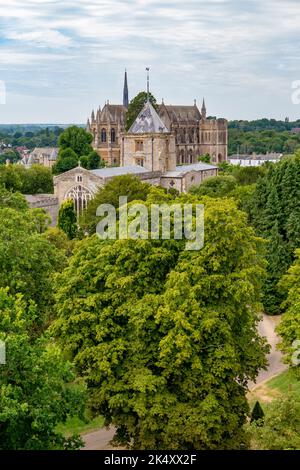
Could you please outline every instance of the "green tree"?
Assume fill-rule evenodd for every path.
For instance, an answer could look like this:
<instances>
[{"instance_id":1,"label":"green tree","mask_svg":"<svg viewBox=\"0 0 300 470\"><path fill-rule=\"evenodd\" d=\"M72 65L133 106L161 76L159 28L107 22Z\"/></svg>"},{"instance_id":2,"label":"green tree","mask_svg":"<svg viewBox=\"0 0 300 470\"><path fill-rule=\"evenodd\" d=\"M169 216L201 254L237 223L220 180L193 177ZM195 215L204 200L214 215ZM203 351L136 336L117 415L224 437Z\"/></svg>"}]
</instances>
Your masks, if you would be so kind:
<instances>
[{"instance_id":1,"label":"green tree","mask_svg":"<svg viewBox=\"0 0 300 470\"><path fill-rule=\"evenodd\" d=\"M204 154L198 157L198 161L200 162L209 163L207 164L211 163L211 158L210 154L206 153L207 154Z\"/></svg>"},{"instance_id":2,"label":"green tree","mask_svg":"<svg viewBox=\"0 0 300 470\"><path fill-rule=\"evenodd\" d=\"M79 157L78 156L72 148L66 148L68 149L63 149L59 151L56 163L53 165L52 170L54 174L59 174L70 170L78 166Z\"/></svg>"},{"instance_id":3,"label":"green tree","mask_svg":"<svg viewBox=\"0 0 300 470\"><path fill-rule=\"evenodd\" d=\"M134 122L138 115L142 110L147 101L147 93L145 92L140 92L137 96L130 101L126 115L126 131L128 131ZM157 109L157 103L155 98L150 92L149 97L149 99L154 108Z\"/></svg>"},{"instance_id":4,"label":"green tree","mask_svg":"<svg viewBox=\"0 0 300 470\"><path fill-rule=\"evenodd\" d=\"M246 396L248 380L254 380L260 368L266 365L265 354L268 349L257 331L260 285L264 272L263 243L247 225L246 215L238 211L233 200L205 198L205 247L198 252L184 251L184 240L129 240L101 241L95 236L79 242L69 265L60 277L57 296L57 318L52 329L75 362L79 374L86 378L89 387L90 405L93 411L105 415L106 425L113 424L117 429L116 440L137 449L220 449L239 448L245 444L243 425L249 412ZM195 202L195 196L182 195L175 202Z\"/></svg>"},{"instance_id":5,"label":"green tree","mask_svg":"<svg viewBox=\"0 0 300 470\"><path fill-rule=\"evenodd\" d=\"M1 186L0 187L0 208L12 208L18 210L24 211L28 210L29 207L27 202L25 198L21 193L17 192L12 192L5 189L5 187Z\"/></svg>"},{"instance_id":6,"label":"green tree","mask_svg":"<svg viewBox=\"0 0 300 470\"><path fill-rule=\"evenodd\" d=\"M110 181L102 188L101 187L92 200L88 203L88 207L82 214L80 221L80 225L84 231L88 232L90 235L95 233L97 224L100 219L96 215L97 208L102 204L110 204L117 208L119 207L119 196L125 196L128 198L128 202L135 200L145 200L151 188L149 184L140 182L142 181L138 177L131 175L122 175L114 178Z\"/></svg>"},{"instance_id":7,"label":"green tree","mask_svg":"<svg viewBox=\"0 0 300 470\"><path fill-rule=\"evenodd\" d=\"M17 151L13 149L10 149L0 154L0 164L6 164L6 162L8 159L10 163L15 163L19 161L20 159L20 155Z\"/></svg>"},{"instance_id":8,"label":"green tree","mask_svg":"<svg viewBox=\"0 0 300 470\"><path fill-rule=\"evenodd\" d=\"M30 211L16 210L8 207L0 208L0 287L9 287L11 294L23 293L25 300L33 300L38 305L39 313L37 328L43 328L53 313L53 288L52 275L65 265L65 258L63 252L58 250L39 234L35 217Z\"/></svg>"},{"instance_id":9,"label":"green tree","mask_svg":"<svg viewBox=\"0 0 300 470\"><path fill-rule=\"evenodd\" d=\"M268 248L267 257L268 263L267 276L264 287L264 308L267 313L276 314L281 312L281 305L284 299L283 294L278 289L278 283L293 261L295 249L300 247L298 235L300 227L297 218L299 210L300 184L300 154L296 153L293 157L286 158L276 165L269 165L266 174L258 180L253 198L252 221L256 229L258 234L268 240Z\"/></svg>"},{"instance_id":10,"label":"green tree","mask_svg":"<svg viewBox=\"0 0 300 470\"><path fill-rule=\"evenodd\" d=\"M43 235L46 240L53 245L60 251L64 252L67 257L71 256L73 252L75 240L69 240L65 232L57 227L48 227L46 231L43 232Z\"/></svg>"},{"instance_id":11,"label":"green tree","mask_svg":"<svg viewBox=\"0 0 300 470\"><path fill-rule=\"evenodd\" d=\"M299 370L300 348L299 349L300 333L300 253L300 249L296 249L296 258L293 264L289 269L286 275L282 277L279 286L287 298L283 305L285 311L281 322L277 329L277 333L281 336L281 341L278 348L284 353L285 360L292 368Z\"/></svg>"},{"instance_id":12,"label":"green tree","mask_svg":"<svg viewBox=\"0 0 300 470\"><path fill-rule=\"evenodd\" d=\"M35 209L31 209L31 214L35 223L37 232L41 234L45 232L50 225L51 223L51 218L49 214L42 208L33 208Z\"/></svg>"},{"instance_id":13,"label":"green tree","mask_svg":"<svg viewBox=\"0 0 300 470\"><path fill-rule=\"evenodd\" d=\"M263 164L262 166L248 167L235 166L233 170L233 175L236 179L239 185L251 185L257 183L258 179L266 174L267 169Z\"/></svg>"},{"instance_id":14,"label":"green tree","mask_svg":"<svg viewBox=\"0 0 300 470\"><path fill-rule=\"evenodd\" d=\"M50 169L42 166L43 165L32 165L30 169L26 169L22 176L22 194L34 194L49 193L53 193L54 189L53 188L53 180L52 173Z\"/></svg>"},{"instance_id":15,"label":"green tree","mask_svg":"<svg viewBox=\"0 0 300 470\"><path fill-rule=\"evenodd\" d=\"M82 166L87 169L91 170L104 167L105 166L104 162L96 151L92 151L89 155L80 157L80 161Z\"/></svg>"},{"instance_id":16,"label":"green tree","mask_svg":"<svg viewBox=\"0 0 300 470\"><path fill-rule=\"evenodd\" d=\"M58 218L58 228L64 231L68 238L72 239L76 237L78 231L77 222L77 217L75 212L74 203L72 199L68 199L60 206Z\"/></svg>"},{"instance_id":17,"label":"green tree","mask_svg":"<svg viewBox=\"0 0 300 470\"><path fill-rule=\"evenodd\" d=\"M54 343L50 343L46 338L36 337L34 323L39 314L38 309L33 302L26 302L21 295L8 295L7 289L0 288L0 340L4 342L6 347L6 364L1 364L0 385L0 450L45 450L78 448L82 446L82 442L78 435L66 439L54 430L59 422L64 422L69 414L82 414L84 402L84 386L74 385L75 376L70 363L64 361L62 353Z\"/></svg>"},{"instance_id":18,"label":"green tree","mask_svg":"<svg viewBox=\"0 0 300 470\"><path fill-rule=\"evenodd\" d=\"M261 426L254 423L248 427L250 433L252 444L252 448L258 450L300 450L300 436L299 432L300 426L300 403L299 398L295 394L291 394L286 398L276 400L268 409L264 418L264 425Z\"/></svg>"},{"instance_id":19,"label":"green tree","mask_svg":"<svg viewBox=\"0 0 300 470\"><path fill-rule=\"evenodd\" d=\"M14 191L18 191L24 194L53 193L53 179L51 170L40 165L33 165L31 168L27 169L20 165L14 164L6 166L0 166L0 185L4 186L7 190Z\"/></svg>"},{"instance_id":20,"label":"green tree","mask_svg":"<svg viewBox=\"0 0 300 470\"><path fill-rule=\"evenodd\" d=\"M93 138L91 134L85 131L85 129L75 126L71 126L64 130L64 131L59 137L58 141L60 150L72 149L77 156L77 161L81 156L90 154L93 150L91 145Z\"/></svg>"},{"instance_id":21,"label":"green tree","mask_svg":"<svg viewBox=\"0 0 300 470\"><path fill-rule=\"evenodd\" d=\"M230 196L231 192L236 188L237 184L236 179L231 176L217 176L215 177L210 177L203 181L200 185L196 186L192 186L189 191L190 193L198 196L202 196L206 195L212 197L223 197Z\"/></svg>"},{"instance_id":22,"label":"green tree","mask_svg":"<svg viewBox=\"0 0 300 470\"><path fill-rule=\"evenodd\" d=\"M260 401L256 401L251 414L251 419L250 421L251 423L256 422L257 426L263 425L264 416L265 414L259 402Z\"/></svg>"}]
</instances>

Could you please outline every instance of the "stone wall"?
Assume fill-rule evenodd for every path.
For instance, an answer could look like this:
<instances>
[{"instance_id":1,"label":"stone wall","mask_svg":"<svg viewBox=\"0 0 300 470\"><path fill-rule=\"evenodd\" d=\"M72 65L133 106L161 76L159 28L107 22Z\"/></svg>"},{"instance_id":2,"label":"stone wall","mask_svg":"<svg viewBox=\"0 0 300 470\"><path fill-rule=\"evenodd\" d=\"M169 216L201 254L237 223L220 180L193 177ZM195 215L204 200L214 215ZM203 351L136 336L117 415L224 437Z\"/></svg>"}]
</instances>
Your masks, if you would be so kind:
<instances>
[{"instance_id":1,"label":"stone wall","mask_svg":"<svg viewBox=\"0 0 300 470\"><path fill-rule=\"evenodd\" d=\"M35 195L24 195L31 209L37 208L41 208L45 210L49 214L51 218L51 226L56 226L57 222L59 207L59 203L58 198L51 194L39 194Z\"/></svg>"}]
</instances>

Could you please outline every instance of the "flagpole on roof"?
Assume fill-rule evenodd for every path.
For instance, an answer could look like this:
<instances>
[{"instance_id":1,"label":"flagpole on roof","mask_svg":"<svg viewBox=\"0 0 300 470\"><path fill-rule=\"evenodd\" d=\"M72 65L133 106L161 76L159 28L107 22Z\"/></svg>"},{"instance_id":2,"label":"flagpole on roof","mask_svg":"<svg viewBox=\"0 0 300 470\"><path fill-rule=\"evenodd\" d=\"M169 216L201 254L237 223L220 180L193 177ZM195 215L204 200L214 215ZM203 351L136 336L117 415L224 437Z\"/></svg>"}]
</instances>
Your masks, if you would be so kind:
<instances>
[{"instance_id":1,"label":"flagpole on roof","mask_svg":"<svg viewBox=\"0 0 300 470\"><path fill-rule=\"evenodd\" d=\"M147 74L147 102L151 101L150 100L150 78L149 74L150 68L148 67L146 68Z\"/></svg>"}]
</instances>

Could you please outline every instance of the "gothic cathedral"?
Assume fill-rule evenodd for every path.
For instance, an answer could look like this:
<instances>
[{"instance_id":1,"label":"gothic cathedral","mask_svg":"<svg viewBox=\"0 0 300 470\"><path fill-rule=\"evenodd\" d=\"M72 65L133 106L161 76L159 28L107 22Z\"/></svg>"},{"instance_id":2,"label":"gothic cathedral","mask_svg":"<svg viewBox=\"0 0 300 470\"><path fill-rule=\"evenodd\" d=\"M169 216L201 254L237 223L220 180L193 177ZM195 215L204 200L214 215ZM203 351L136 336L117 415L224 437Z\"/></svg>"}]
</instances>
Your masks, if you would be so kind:
<instances>
[{"instance_id":1,"label":"gothic cathedral","mask_svg":"<svg viewBox=\"0 0 300 470\"><path fill-rule=\"evenodd\" d=\"M158 105L158 114L165 127L174 139L176 159L176 165L182 165L197 163L199 155L210 154L212 163L219 163L227 160L227 120L208 117L204 100L200 112L195 101L193 106L184 106L178 105L174 106L163 104ZM91 116L87 123L87 130L93 134L93 146L101 156L108 166L117 166L122 165L124 157L124 147L126 112L129 104L129 96L128 89L127 72L125 71L123 98L123 105L113 105L107 102L101 111L100 106L96 113L93 110Z\"/></svg>"}]
</instances>

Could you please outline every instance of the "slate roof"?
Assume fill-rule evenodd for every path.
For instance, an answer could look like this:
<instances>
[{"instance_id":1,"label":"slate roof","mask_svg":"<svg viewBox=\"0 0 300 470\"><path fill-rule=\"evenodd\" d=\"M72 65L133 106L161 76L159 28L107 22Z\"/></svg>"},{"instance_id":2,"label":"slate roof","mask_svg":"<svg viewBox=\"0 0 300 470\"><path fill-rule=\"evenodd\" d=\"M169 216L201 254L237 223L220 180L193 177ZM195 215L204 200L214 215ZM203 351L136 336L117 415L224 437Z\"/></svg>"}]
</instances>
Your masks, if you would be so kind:
<instances>
[{"instance_id":1,"label":"slate roof","mask_svg":"<svg viewBox=\"0 0 300 470\"><path fill-rule=\"evenodd\" d=\"M122 105L118 105L106 104L100 113L98 113L98 118L99 122L105 122L105 123L109 121L113 123L117 123L118 122L123 123L125 119L125 115L127 111L127 109Z\"/></svg>"},{"instance_id":2,"label":"slate roof","mask_svg":"<svg viewBox=\"0 0 300 470\"><path fill-rule=\"evenodd\" d=\"M194 121L198 122L201 118L201 114L197 106L186 106L176 105L176 106L161 104L163 105L159 105L159 114L163 113L164 108L165 108L168 114L171 121L171 122L190 121Z\"/></svg>"},{"instance_id":3,"label":"slate roof","mask_svg":"<svg viewBox=\"0 0 300 470\"><path fill-rule=\"evenodd\" d=\"M151 103L148 101L130 128L128 133L137 134L142 133L140 134L147 133L168 133L170 132L166 126L158 115Z\"/></svg>"},{"instance_id":4,"label":"slate roof","mask_svg":"<svg viewBox=\"0 0 300 470\"><path fill-rule=\"evenodd\" d=\"M90 170L91 172L92 173L99 177L104 178L122 175L131 174L135 174L148 173L149 171L144 168L144 167L136 165L127 165L129 166L117 167L108 167L100 169Z\"/></svg>"},{"instance_id":5,"label":"slate roof","mask_svg":"<svg viewBox=\"0 0 300 470\"><path fill-rule=\"evenodd\" d=\"M183 176L187 173L191 172L192 171L203 171L217 169L219 168L217 166L199 162L200 163L188 164L189 165L176 166L176 169L173 171L169 171L163 174L162 176L171 177L179 177Z\"/></svg>"}]
</instances>

